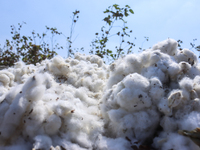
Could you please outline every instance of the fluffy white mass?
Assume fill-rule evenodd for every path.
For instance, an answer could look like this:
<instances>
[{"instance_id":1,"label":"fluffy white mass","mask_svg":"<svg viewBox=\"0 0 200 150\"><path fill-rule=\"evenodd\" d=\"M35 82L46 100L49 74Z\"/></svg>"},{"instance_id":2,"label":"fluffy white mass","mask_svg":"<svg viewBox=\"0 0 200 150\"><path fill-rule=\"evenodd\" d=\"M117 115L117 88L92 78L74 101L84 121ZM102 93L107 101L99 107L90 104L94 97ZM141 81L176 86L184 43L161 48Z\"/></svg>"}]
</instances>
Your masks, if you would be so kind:
<instances>
[{"instance_id":1,"label":"fluffy white mass","mask_svg":"<svg viewBox=\"0 0 200 150\"><path fill-rule=\"evenodd\" d=\"M77 54L72 58L63 59L62 57L57 56L50 60L46 60L36 65L26 65L22 62L15 63L15 66L0 71L0 150L24 150L28 149L43 150L61 150L65 149L74 150L128 150L135 149L141 145L146 145L155 149L163 150L167 150L171 149L176 150L200 150L200 148L196 145L188 138L178 134L178 130L192 130L200 126L200 65L195 54L188 49L178 50L176 41L172 39L168 39L153 46L154 47L139 54L131 54L119 59L108 65L104 64L103 60L97 56L92 55L88 56Z\"/></svg>"}]
</instances>

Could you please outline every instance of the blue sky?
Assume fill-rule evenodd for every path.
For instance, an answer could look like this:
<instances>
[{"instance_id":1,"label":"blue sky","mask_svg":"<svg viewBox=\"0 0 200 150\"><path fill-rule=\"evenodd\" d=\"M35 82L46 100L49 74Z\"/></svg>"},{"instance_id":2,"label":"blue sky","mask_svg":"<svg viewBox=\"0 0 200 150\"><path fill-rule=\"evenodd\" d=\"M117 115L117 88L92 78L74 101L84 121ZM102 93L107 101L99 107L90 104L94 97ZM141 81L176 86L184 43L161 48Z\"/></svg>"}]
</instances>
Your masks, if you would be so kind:
<instances>
[{"instance_id":1,"label":"blue sky","mask_svg":"<svg viewBox=\"0 0 200 150\"><path fill-rule=\"evenodd\" d=\"M127 19L129 28L133 30L130 41L134 41L136 45L135 52L138 52L138 47L149 48L154 44L167 38L180 39L184 42L183 47L191 48L189 44L194 38L197 38L196 45L200 44L200 21L198 17L200 16L200 0L123 0L114 0L116 1L108 0L95 1L89 0L61 0L57 1L53 0L1 0L0 3L0 13L1 23L0 28L0 44L3 45L6 39L10 39L11 36L10 31L10 25L16 25L24 21L28 23L22 27L22 34L30 35L32 30L36 32L41 33L45 31L45 26L55 27L67 36L69 35L71 23L72 12L76 10L80 10L79 19L75 28L74 37L77 37L73 44L73 48L78 48L85 47L85 54L90 47L91 42L95 37L95 33L100 31L100 29L104 24L102 20L106 15L102 13L107 7L115 3L120 5L122 7L128 4L133 10L135 15L132 15ZM55 40L65 47L66 47L66 39L61 36ZM119 45L118 39L112 39L110 42L109 47L114 49L115 45ZM63 57L67 56L66 49L57 51ZM149 42L144 42L144 36L149 37ZM138 40L133 40L135 36Z\"/></svg>"}]
</instances>

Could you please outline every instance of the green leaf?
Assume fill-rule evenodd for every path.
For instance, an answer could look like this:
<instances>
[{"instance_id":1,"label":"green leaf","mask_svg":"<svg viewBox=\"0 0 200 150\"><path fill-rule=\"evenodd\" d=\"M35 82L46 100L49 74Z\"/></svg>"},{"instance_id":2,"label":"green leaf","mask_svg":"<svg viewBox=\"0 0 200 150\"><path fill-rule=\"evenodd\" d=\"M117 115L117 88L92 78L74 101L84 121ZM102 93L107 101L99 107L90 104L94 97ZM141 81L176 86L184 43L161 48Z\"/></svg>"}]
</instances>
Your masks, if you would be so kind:
<instances>
[{"instance_id":1,"label":"green leaf","mask_svg":"<svg viewBox=\"0 0 200 150\"><path fill-rule=\"evenodd\" d=\"M129 9L129 12L133 14L134 14L134 11L131 9Z\"/></svg>"},{"instance_id":2,"label":"green leaf","mask_svg":"<svg viewBox=\"0 0 200 150\"><path fill-rule=\"evenodd\" d=\"M102 12L104 13L106 13L110 12L107 8L106 11Z\"/></svg>"},{"instance_id":3,"label":"green leaf","mask_svg":"<svg viewBox=\"0 0 200 150\"><path fill-rule=\"evenodd\" d=\"M124 10L124 14L126 17L130 14L127 13L127 9Z\"/></svg>"},{"instance_id":4,"label":"green leaf","mask_svg":"<svg viewBox=\"0 0 200 150\"><path fill-rule=\"evenodd\" d=\"M116 4L115 4L112 6L116 8L114 9L120 9L118 6L120 5Z\"/></svg>"},{"instance_id":5,"label":"green leaf","mask_svg":"<svg viewBox=\"0 0 200 150\"><path fill-rule=\"evenodd\" d=\"M129 5L125 5L125 7L130 8L130 6Z\"/></svg>"}]
</instances>

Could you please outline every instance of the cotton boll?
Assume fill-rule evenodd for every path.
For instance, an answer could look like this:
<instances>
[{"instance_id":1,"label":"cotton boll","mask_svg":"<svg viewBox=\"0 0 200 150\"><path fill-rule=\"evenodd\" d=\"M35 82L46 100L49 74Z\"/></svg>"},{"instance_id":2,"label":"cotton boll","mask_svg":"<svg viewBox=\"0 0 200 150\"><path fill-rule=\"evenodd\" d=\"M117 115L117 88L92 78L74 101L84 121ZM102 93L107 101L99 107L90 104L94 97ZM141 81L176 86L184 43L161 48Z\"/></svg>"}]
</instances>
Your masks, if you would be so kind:
<instances>
[{"instance_id":1,"label":"cotton boll","mask_svg":"<svg viewBox=\"0 0 200 150\"><path fill-rule=\"evenodd\" d=\"M78 60L72 59L72 60L68 62L70 62L70 66L73 66L78 64L80 62Z\"/></svg>"},{"instance_id":2,"label":"cotton boll","mask_svg":"<svg viewBox=\"0 0 200 150\"><path fill-rule=\"evenodd\" d=\"M178 61L179 62L183 61L188 62L191 66L196 65L197 61L197 56L191 51L187 49L182 49L184 50L179 50L176 55L177 56L175 56Z\"/></svg>"},{"instance_id":3,"label":"cotton boll","mask_svg":"<svg viewBox=\"0 0 200 150\"><path fill-rule=\"evenodd\" d=\"M52 63L50 63L49 68L49 70L55 74L56 75L64 75L64 76L68 74L69 71L70 73L70 66L67 62L66 64L64 60L62 57L58 56L52 59Z\"/></svg>"},{"instance_id":4,"label":"cotton boll","mask_svg":"<svg viewBox=\"0 0 200 150\"><path fill-rule=\"evenodd\" d=\"M188 63L183 61L179 63L180 66L183 73L187 73L191 68L191 65Z\"/></svg>"},{"instance_id":5,"label":"cotton boll","mask_svg":"<svg viewBox=\"0 0 200 150\"><path fill-rule=\"evenodd\" d=\"M14 70L12 71L15 75L15 81L17 81L19 83L24 83L29 76L33 74L35 74L33 73L37 70L36 69L34 65L25 66L27 65L23 64L17 67L14 66Z\"/></svg>"},{"instance_id":6,"label":"cotton boll","mask_svg":"<svg viewBox=\"0 0 200 150\"><path fill-rule=\"evenodd\" d=\"M68 64L63 64L60 68L60 70L62 74L63 75L67 75L68 73L69 71L70 73L70 65Z\"/></svg>"},{"instance_id":7,"label":"cotton boll","mask_svg":"<svg viewBox=\"0 0 200 150\"><path fill-rule=\"evenodd\" d=\"M45 135L39 135L35 137L34 140L35 140L34 147L36 149L40 149L49 150L52 144L52 142L51 138Z\"/></svg>"},{"instance_id":8,"label":"cotton boll","mask_svg":"<svg viewBox=\"0 0 200 150\"><path fill-rule=\"evenodd\" d=\"M0 71L0 82L2 82L7 89L10 85L11 86L12 83L14 79L14 75L12 73L2 70L4 71Z\"/></svg>"},{"instance_id":9,"label":"cotton boll","mask_svg":"<svg viewBox=\"0 0 200 150\"><path fill-rule=\"evenodd\" d=\"M52 62L56 65L60 64L65 62L63 58L60 56L56 56L58 57L54 57L52 60Z\"/></svg>"},{"instance_id":10,"label":"cotton boll","mask_svg":"<svg viewBox=\"0 0 200 150\"><path fill-rule=\"evenodd\" d=\"M182 92L179 90L174 90L169 94L168 101L168 105L170 108L175 107L178 105L179 105L180 101L181 103L182 97Z\"/></svg>"},{"instance_id":11,"label":"cotton boll","mask_svg":"<svg viewBox=\"0 0 200 150\"><path fill-rule=\"evenodd\" d=\"M149 90L150 86L150 84L148 80L146 80L148 79L139 74L135 73L133 74L131 74L125 78L122 82L126 88L131 88L138 87L136 88L143 90L141 91L145 91Z\"/></svg>"},{"instance_id":12,"label":"cotton boll","mask_svg":"<svg viewBox=\"0 0 200 150\"><path fill-rule=\"evenodd\" d=\"M169 108L168 103L168 99L164 97L160 100L160 101L158 105L158 110L168 116L170 116L172 113L172 109Z\"/></svg>"},{"instance_id":13,"label":"cotton boll","mask_svg":"<svg viewBox=\"0 0 200 150\"><path fill-rule=\"evenodd\" d=\"M161 71L162 70L157 67L153 66L152 66L148 68L144 68L142 71L143 76L147 78L151 78L156 77L163 83L165 83L166 82L168 78L166 78L166 74L165 73Z\"/></svg>"},{"instance_id":14,"label":"cotton boll","mask_svg":"<svg viewBox=\"0 0 200 150\"><path fill-rule=\"evenodd\" d=\"M74 58L75 59L80 60L78 61L82 60L86 59L84 58L85 56L85 54L81 55L80 53L75 53Z\"/></svg>"},{"instance_id":15,"label":"cotton boll","mask_svg":"<svg viewBox=\"0 0 200 150\"><path fill-rule=\"evenodd\" d=\"M165 40L156 44L157 45L154 45L152 49L154 50L158 50L158 49L162 51L163 53L167 53L169 55L174 56L176 53L178 45L177 41L172 39L169 39Z\"/></svg>"},{"instance_id":16,"label":"cotton boll","mask_svg":"<svg viewBox=\"0 0 200 150\"><path fill-rule=\"evenodd\" d=\"M123 58L122 58L118 60L117 59L116 65L115 74L123 74L124 70L126 66L127 65L123 62Z\"/></svg>"},{"instance_id":17,"label":"cotton boll","mask_svg":"<svg viewBox=\"0 0 200 150\"><path fill-rule=\"evenodd\" d=\"M158 103L158 102L164 95L164 90L162 84L158 78L154 77L155 78L151 78L150 81L150 85L151 87L149 91L149 94L152 99L152 100L154 103Z\"/></svg>"},{"instance_id":18,"label":"cotton boll","mask_svg":"<svg viewBox=\"0 0 200 150\"><path fill-rule=\"evenodd\" d=\"M181 69L180 73L178 74L177 78L179 81L183 78L187 76L188 76L189 73L191 68L191 65L186 62L180 62L179 65Z\"/></svg>"},{"instance_id":19,"label":"cotton boll","mask_svg":"<svg viewBox=\"0 0 200 150\"><path fill-rule=\"evenodd\" d=\"M151 50L147 50L142 53L140 54L139 55L138 59L141 65L141 68L144 67L146 68L153 65L159 61L161 57L161 54L159 50L152 52Z\"/></svg>"},{"instance_id":20,"label":"cotton boll","mask_svg":"<svg viewBox=\"0 0 200 150\"><path fill-rule=\"evenodd\" d=\"M99 67L103 66L103 61L100 57L96 55L91 55L93 56L88 56L86 59L90 61L91 63L95 63L98 64L98 68Z\"/></svg>"},{"instance_id":21,"label":"cotton boll","mask_svg":"<svg viewBox=\"0 0 200 150\"><path fill-rule=\"evenodd\" d=\"M110 69L111 67L110 77L106 86L106 88L110 88L115 84L116 84L122 80L123 80L124 77L130 73L128 70L124 70L127 68L126 64L122 58L118 60L113 64L111 64ZM112 70L113 67L113 72Z\"/></svg>"},{"instance_id":22,"label":"cotton boll","mask_svg":"<svg viewBox=\"0 0 200 150\"><path fill-rule=\"evenodd\" d=\"M177 79L177 77L181 70L181 67L179 66L180 65L174 62L169 62L167 69L167 71L170 76L171 80L173 80L173 81Z\"/></svg>"},{"instance_id":23,"label":"cotton boll","mask_svg":"<svg viewBox=\"0 0 200 150\"><path fill-rule=\"evenodd\" d=\"M152 103L151 100L148 95L144 92L140 90L134 90L134 91L128 88L126 88L124 89L118 93L117 98L117 102L121 107L126 109L130 111L138 111L146 107L150 107Z\"/></svg>"},{"instance_id":24,"label":"cotton boll","mask_svg":"<svg viewBox=\"0 0 200 150\"><path fill-rule=\"evenodd\" d=\"M116 86L116 91L114 92L118 92L114 95L116 95L116 102L122 107L130 111L137 111L141 109L146 107L150 107L151 103L151 99L149 97L145 92L149 89L149 85L150 85L148 80L140 75L136 73L135 73L126 77L121 83Z\"/></svg>"},{"instance_id":25,"label":"cotton boll","mask_svg":"<svg viewBox=\"0 0 200 150\"><path fill-rule=\"evenodd\" d=\"M154 51L153 53L152 51L149 59L151 65L155 64L160 60L161 56L160 51Z\"/></svg>"},{"instance_id":26,"label":"cotton boll","mask_svg":"<svg viewBox=\"0 0 200 150\"><path fill-rule=\"evenodd\" d=\"M192 92L193 86L193 82L190 78L186 77L182 79L179 83L179 84L181 88L186 90L190 92L191 90Z\"/></svg>"},{"instance_id":27,"label":"cotton boll","mask_svg":"<svg viewBox=\"0 0 200 150\"><path fill-rule=\"evenodd\" d=\"M127 74L137 72L135 73L140 73L141 71L142 65L140 61L139 61L137 56L133 54L129 54L131 55L127 55L124 59L125 59L126 66L124 70L124 73Z\"/></svg>"},{"instance_id":28,"label":"cotton boll","mask_svg":"<svg viewBox=\"0 0 200 150\"><path fill-rule=\"evenodd\" d=\"M44 127L46 134L51 135L52 135L56 134L61 126L61 121L60 117L59 117L56 115L52 115L47 118L49 119L46 119L46 123L45 123Z\"/></svg>"}]
</instances>

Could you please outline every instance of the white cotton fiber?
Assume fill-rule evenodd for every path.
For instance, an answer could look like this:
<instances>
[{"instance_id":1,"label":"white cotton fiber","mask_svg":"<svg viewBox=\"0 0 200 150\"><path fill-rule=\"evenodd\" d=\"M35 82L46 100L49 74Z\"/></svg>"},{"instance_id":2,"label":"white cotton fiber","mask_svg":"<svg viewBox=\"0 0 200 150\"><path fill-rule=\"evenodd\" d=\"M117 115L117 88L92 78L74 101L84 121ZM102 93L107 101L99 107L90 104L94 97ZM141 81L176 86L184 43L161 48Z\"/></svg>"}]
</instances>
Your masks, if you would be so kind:
<instances>
[{"instance_id":1,"label":"white cotton fiber","mask_svg":"<svg viewBox=\"0 0 200 150\"><path fill-rule=\"evenodd\" d=\"M163 97L160 101L158 105L158 110L163 113L167 116L173 115L172 114L172 110L169 106L169 103L167 98Z\"/></svg>"},{"instance_id":2,"label":"white cotton fiber","mask_svg":"<svg viewBox=\"0 0 200 150\"><path fill-rule=\"evenodd\" d=\"M39 135L34 138L35 142L34 144L33 144L35 149L40 149L49 150L52 144L52 142L51 138L45 135Z\"/></svg>"},{"instance_id":3,"label":"white cotton fiber","mask_svg":"<svg viewBox=\"0 0 200 150\"><path fill-rule=\"evenodd\" d=\"M14 75L11 73L7 71L3 70L1 71L0 72L0 82L2 82L7 89L10 85L11 87L14 79Z\"/></svg>"},{"instance_id":4,"label":"white cotton fiber","mask_svg":"<svg viewBox=\"0 0 200 150\"><path fill-rule=\"evenodd\" d=\"M150 107L152 102L148 95L146 93L147 90L149 90L149 85L150 87L149 81L145 78L136 73L135 74L131 74L127 76L123 81L122 79L122 83L124 86L124 88L120 90L116 96L116 100L117 104L121 106L123 108L129 111L137 111L142 109L146 107Z\"/></svg>"},{"instance_id":5,"label":"white cotton fiber","mask_svg":"<svg viewBox=\"0 0 200 150\"><path fill-rule=\"evenodd\" d=\"M193 90L193 80L187 77L186 77L182 79L179 83L180 88L184 89L190 92L191 91Z\"/></svg>"},{"instance_id":6,"label":"white cotton fiber","mask_svg":"<svg viewBox=\"0 0 200 150\"><path fill-rule=\"evenodd\" d=\"M196 128L199 128L200 126L200 116L199 112L193 111L195 112L191 112L188 116L187 114L185 117L179 124L181 130L192 130Z\"/></svg>"},{"instance_id":7,"label":"white cotton fiber","mask_svg":"<svg viewBox=\"0 0 200 150\"><path fill-rule=\"evenodd\" d=\"M46 134L51 135L52 135L56 134L61 126L61 121L60 117L57 117L59 116L52 114L54 115L49 116L45 121L44 129L45 129Z\"/></svg>"},{"instance_id":8,"label":"white cotton fiber","mask_svg":"<svg viewBox=\"0 0 200 150\"><path fill-rule=\"evenodd\" d=\"M63 58L59 56L57 56L51 60L53 61L49 63L48 66L49 70L52 72L54 73L52 74L59 75L65 75L63 76L67 75L70 69L70 65L69 64L65 62Z\"/></svg>"},{"instance_id":9,"label":"white cotton fiber","mask_svg":"<svg viewBox=\"0 0 200 150\"><path fill-rule=\"evenodd\" d=\"M130 141L128 141L123 138L118 138L114 139L105 137L101 135L99 135L97 140L98 140L97 146L99 150L120 150L124 149L122 150L127 150L131 149L131 144L128 142Z\"/></svg>"},{"instance_id":10,"label":"white cotton fiber","mask_svg":"<svg viewBox=\"0 0 200 150\"><path fill-rule=\"evenodd\" d=\"M182 50L178 50L178 51L175 57L178 61L179 62L183 61L187 62L191 65L194 66L192 65L196 65L197 61L197 57L193 52L188 49L184 49Z\"/></svg>"},{"instance_id":11,"label":"white cotton fiber","mask_svg":"<svg viewBox=\"0 0 200 150\"><path fill-rule=\"evenodd\" d=\"M150 79L150 87L149 94L152 100L156 105L159 101L164 95L164 91L163 86L159 79L156 77L154 77Z\"/></svg>"},{"instance_id":12,"label":"white cotton fiber","mask_svg":"<svg viewBox=\"0 0 200 150\"><path fill-rule=\"evenodd\" d=\"M154 50L158 50L158 49L162 51L160 52L167 53L169 55L174 56L176 53L178 45L177 41L172 39L167 39L167 40L157 43L159 44L154 45L152 49Z\"/></svg>"},{"instance_id":13,"label":"white cotton fiber","mask_svg":"<svg viewBox=\"0 0 200 150\"><path fill-rule=\"evenodd\" d=\"M168 116L165 116L161 119L160 124L164 131L168 133L171 132L175 132L177 130L178 126L176 119L172 118Z\"/></svg>"},{"instance_id":14,"label":"white cotton fiber","mask_svg":"<svg viewBox=\"0 0 200 150\"><path fill-rule=\"evenodd\" d=\"M3 150L26 150L31 148L31 145L27 145L29 144L27 143L23 145L18 144L20 145L5 146L0 146L0 149Z\"/></svg>"},{"instance_id":15,"label":"white cotton fiber","mask_svg":"<svg viewBox=\"0 0 200 150\"><path fill-rule=\"evenodd\" d=\"M194 150L198 150L199 148L186 137L184 137L176 133L169 133L171 134L167 135L167 141L165 142L163 142L163 144L162 148L160 148L158 149L165 150L171 149L176 150L190 150L188 149Z\"/></svg>"},{"instance_id":16,"label":"white cotton fiber","mask_svg":"<svg viewBox=\"0 0 200 150\"><path fill-rule=\"evenodd\" d=\"M144 91L147 91L149 88L149 81L144 77L136 73L132 74L131 74L124 79L123 84L126 86L124 87L131 88L138 87L136 88L140 89Z\"/></svg>"},{"instance_id":17,"label":"white cotton fiber","mask_svg":"<svg viewBox=\"0 0 200 150\"><path fill-rule=\"evenodd\" d=\"M5 150L28 149L39 150L61 150L65 149L74 150L123 150L142 149L145 144L146 149L172 150L199 150L200 148L189 138L183 136L178 134L178 130L192 130L200 127L200 66L194 53L187 49L177 50L177 42L172 39L168 39L153 46L153 48L144 51L139 54L132 54L124 56L113 62L107 66L100 57L92 55L75 54L74 58L64 58L57 56L49 60L45 60L35 65L27 65L22 62L18 62L12 67L0 71L0 149Z\"/></svg>"},{"instance_id":18,"label":"white cotton fiber","mask_svg":"<svg viewBox=\"0 0 200 150\"><path fill-rule=\"evenodd\" d=\"M199 97L200 95L200 76L196 76L193 81L193 88L197 93Z\"/></svg>"},{"instance_id":19,"label":"white cotton fiber","mask_svg":"<svg viewBox=\"0 0 200 150\"><path fill-rule=\"evenodd\" d=\"M182 99L182 92L179 90L175 90L171 91L168 97L168 107L170 107L170 108L178 106Z\"/></svg>"},{"instance_id":20,"label":"white cotton fiber","mask_svg":"<svg viewBox=\"0 0 200 150\"><path fill-rule=\"evenodd\" d=\"M143 75L145 76L143 77L150 78L156 77L159 78L160 81L165 82L166 82L167 78L165 73L159 68L154 66L151 66L151 67L143 69L142 72Z\"/></svg>"}]
</instances>

